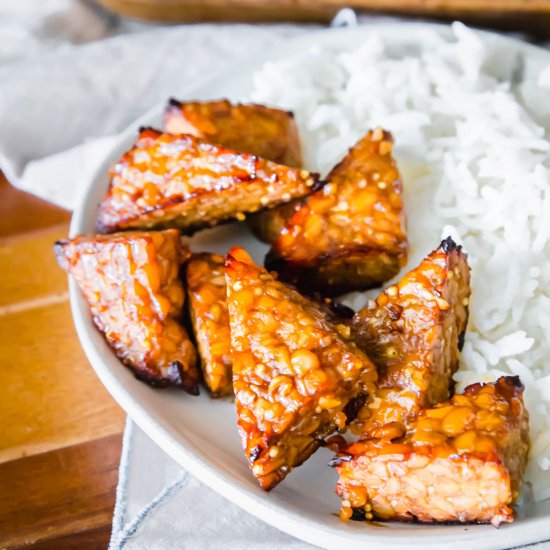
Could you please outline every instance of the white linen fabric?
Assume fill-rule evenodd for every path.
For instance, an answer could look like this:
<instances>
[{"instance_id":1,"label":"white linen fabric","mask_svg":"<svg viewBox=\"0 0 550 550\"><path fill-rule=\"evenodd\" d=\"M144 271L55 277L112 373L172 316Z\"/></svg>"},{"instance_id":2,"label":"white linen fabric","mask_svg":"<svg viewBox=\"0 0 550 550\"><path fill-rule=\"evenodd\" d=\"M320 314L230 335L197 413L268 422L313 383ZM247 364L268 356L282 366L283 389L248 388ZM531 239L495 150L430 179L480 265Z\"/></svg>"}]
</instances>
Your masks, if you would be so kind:
<instances>
[{"instance_id":1,"label":"white linen fabric","mask_svg":"<svg viewBox=\"0 0 550 550\"><path fill-rule=\"evenodd\" d=\"M118 133L154 104L171 96L185 98L185 88L193 81L298 34L317 27L289 25L203 25L162 27L119 19L104 12L88 1L56 0L40 3L30 0L4 0L0 6L0 167L13 184L68 209L73 208L97 163L112 146ZM125 431L110 550L186 548L191 549L278 549L305 550L313 547L267 525L224 499L183 470L136 426L129 419ZM354 25L358 22L353 11L345 9L333 20L333 25ZM550 549L549 542L536 545L537 550Z\"/></svg>"},{"instance_id":2,"label":"white linen fabric","mask_svg":"<svg viewBox=\"0 0 550 550\"><path fill-rule=\"evenodd\" d=\"M113 144L116 135L152 106L172 96L180 97L189 84L261 50L306 30L295 25L203 25L168 27L121 35L80 45L66 44L60 47L51 39L42 54L38 51L15 62L12 51L3 46L12 43L13 30L0 22L0 166L10 183L68 209L74 208L84 184L89 179L97 164ZM29 39L32 48L38 50L33 41ZM4 21L0 8L0 21Z\"/></svg>"},{"instance_id":3,"label":"white linen fabric","mask_svg":"<svg viewBox=\"0 0 550 550\"><path fill-rule=\"evenodd\" d=\"M316 548L260 521L213 491L182 469L136 426L132 421L128 420L125 432L111 542L108 550L163 550L177 548L208 550L231 549L237 550L274 549L306 550Z\"/></svg>"}]
</instances>

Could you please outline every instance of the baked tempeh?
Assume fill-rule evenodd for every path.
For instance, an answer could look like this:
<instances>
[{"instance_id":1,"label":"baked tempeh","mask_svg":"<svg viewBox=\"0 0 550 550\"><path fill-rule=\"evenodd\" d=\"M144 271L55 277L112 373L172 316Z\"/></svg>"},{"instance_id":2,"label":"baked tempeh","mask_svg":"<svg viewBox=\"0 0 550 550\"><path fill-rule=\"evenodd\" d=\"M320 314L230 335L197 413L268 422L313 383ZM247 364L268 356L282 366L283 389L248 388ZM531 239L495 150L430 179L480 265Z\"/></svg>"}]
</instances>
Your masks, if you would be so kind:
<instances>
[{"instance_id":1,"label":"baked tempeh","mask_svg":"<svg viewBox=\"0 0 550 550\"><path fill-rule=\"evenodd\" d=\"M239 431L251 469L263 489L270 490L294 468L306 460L319 446L325 437L337 429L343 429L352 418L349 403L374 389L377 374L374 365L345 335L349 335L349 327L341 325L332 326L319 305L305 298L293 289L278 281L264 269L256 265L243 248L233 248L226 259L226 274L231 331L233 366L233 383L236 400Z\"/></svg>"},{"instance_id":2,"label":"baked tempeh","mask_svg":"<svg viewBox=\"0 0 550 550\"><path fill-rule=\"evenodd\" d=\"M470 271L466 255L449 236L414 269L409 272L396 284L389 287L354 316L351 323L353 340L369 355L378 368L379 380L377 391L371 396L355 422L353 427L372 437L393 439L402 435L408 421L412 420L422 409L449 398L453 375L457 369L467 323L470 292Z\"/></svg>"},{"instance_id":3,"label":"baked tempeh","mask_svg":"<svg viewBox=\"0 0 550 550\"><path fill-rule=\"evenodd\" d=\"M396 275L406 260L408 247L402 201L402 187L398 170L392 155L392 135L378 128L370 132L356 144L327 177L327 184L299 205L273 245L266 258L266 267L278 272L282 280L292 283L305 292L310 293L317 290L326 295L336 295L355 290L361 290L376 286Z\"/></svg>"},{"instance_id":4,"label":"baked tempeh","mask_svg":"<svg viewBox=\"0 0 550 550\"><path fill-rule=\"evenodd\" d=\"M366 439L352 444L331 462L340 475L336 491L343 500L340 516L343 520L375 518L427 522L491 523L496 526L513 521L514 515L511 505L517 499L522 483L529 451L528 414L523 402L523 388L518 377L501 377L496 383L471 385L448 401L422 411L401 439L391 442L380 439Z\"/></svg>"},{"instance_id":5,"label":"baked tempeh","mask_svg":"<svg viewBox=\"0 0 550 550\"><path fill-rule=\"evenodd\" d=\"M130 232L108 235L83 235L57 242L54 248L59 265L73 276L90 306L94 323L104 335L117 356L124 364L132 369L136 377L154 386L177 386L194 395L198 394L199 372L196 365L196 351L185 330L180 323L184 301L184 290L178 275L184 252L177 229L158 232Z\"/></svg>"},{"instance_id":6,"label":"baked tempeh","mask_svg":"<svg viewBox=\"0 0 550 550\"><path fill-rule=\"evenodd\" d=\"M204 381L213 397L221 397L233 394L232 385L232 370L229 316L227 307L225 273L225 261L223 257L216 254L202 253L193 255L191 259L186 263L185 268L190 316L200 357Z\"/></svg>"},{"instance_id":7,"label":"baked tempeh","mask_svg":"<svg viewBox=\"0 0 550 550\"><path fill-rule=\"evenodd\" d=\"M321 185L316 174L275 163L253 155L242 153L200 140L190 135L173 135L146 128L141 130L133 147L125 153L111 171L111 181L107 192L100 205L97 226L103 233L133 228L143 229L177 227L187 234L234 219L244 220L247 214L283 203L310 193Z\"/></svg>"}]
</instances>

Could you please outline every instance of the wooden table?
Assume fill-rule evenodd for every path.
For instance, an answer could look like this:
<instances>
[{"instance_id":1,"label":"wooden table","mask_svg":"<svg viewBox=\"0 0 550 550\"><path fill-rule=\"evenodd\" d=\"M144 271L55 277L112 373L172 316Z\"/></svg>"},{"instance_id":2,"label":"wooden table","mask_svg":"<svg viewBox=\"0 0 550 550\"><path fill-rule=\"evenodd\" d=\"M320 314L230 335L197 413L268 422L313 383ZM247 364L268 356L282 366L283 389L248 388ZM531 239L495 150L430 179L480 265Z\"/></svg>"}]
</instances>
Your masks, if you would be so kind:
<instances>
[{"instance_id":1,"label":"wooden table","mask_svg":"<svg viewBox=\"0 0 550 550\"><path fill-rule=\"evenodd\" d=\"M18 548L24 546L47 549L74 548L106 548L110 534L125 415L102 386L87 361L78 341L69 309L66 275L55 265L52 246L55 240L67 235L70 214L11 187L0 173L0 541L0 548Z\"/></svg>"}]
</instances>

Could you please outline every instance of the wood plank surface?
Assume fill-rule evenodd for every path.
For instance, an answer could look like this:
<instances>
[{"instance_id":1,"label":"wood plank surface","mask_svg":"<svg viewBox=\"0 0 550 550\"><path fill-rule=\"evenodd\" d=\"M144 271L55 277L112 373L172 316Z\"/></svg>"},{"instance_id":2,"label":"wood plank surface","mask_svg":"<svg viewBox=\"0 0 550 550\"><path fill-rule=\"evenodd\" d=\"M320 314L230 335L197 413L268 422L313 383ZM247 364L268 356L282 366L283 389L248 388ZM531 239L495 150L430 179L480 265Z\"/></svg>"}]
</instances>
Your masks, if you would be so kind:
<instances>
[{"instance_id":1,"label":"wood plank surface","mask_svg":"<svg viewBox=\"0 0 550 550\"><path fill-rule=\"evenodd\" d=\"M67 235L70 213L11 187L0 174L0 356L2 363L0 370L0 548L106 548L109 541L125 415L103 387L88 363L77 339L69 307L66 275L57 267L52 248L54 241Z\"/></svg>"},{"instance_id":2,"label":"wood plank surface","mask_svg":"<svg viewBox=\"0 0 550 550\"><path fill-rule=\"evenodd\" d=\"M10 185L0 171L0 237L20 234L62 223L68 224L70 217L70 212L50 204L29 194L19 191Z\"/></svg>"},{"instance_id":3,"label":"wood plank surface","mask_svg":"<svg viewBox=\"0 0 550 550\"><path fill-rule=\"evenodd\" d=\"M96 528L47 540L43 540L32 543L32 550L76 550L89 549L106 550L109 544L111 533L111 524L106 525Z\"/></svg>"},{"instance_id":4,"label":"wood plank surface","mask_svg":"<svg viewBox=\"0 0 550 550\"><path fill-rule=\"evenodd\" d=\"M0 547L10 548L42 542L44 547L57 548L68 548L69 543L84 542L87 536L91 536L94 543L99 531L104 536L105 527L110 525L112 514L121 447L120 436L109 436L78 445L6 463L0 465Z\"/></svg>"},{"instance_id":5,"label":"wood plank surface","mask_svg":"<svg viewBox=\"0 0 550 550\"><path fill-rule=\"evenodd\" d=\"M93 439L123 431L124 414L115 402L110 398L86 360L76 335L69 306L66 275L56 265L52 248L53 241L67 234L67 226L62 225L0 240L0 273L4 274L0 292L0 355L3 359L0 380L0 462Z\"/></svg>"},{"instance_id":6,"label":"wood plank surface","mask_svg":"<svg viewBox=\"0 0 550 550\"><path fill-rule=\"evenodd\" d=\"M457 19L472 24L504 29L526 31L542 37L550 37L550 2L546 0L351 0L272 0L268 2L261 0L98 0L104 7L122 15L148 20L168 22L227 21L264 22L282 21L295 22L315 22L328 23L340 8L347 7L366 13L380 13L418 17L427 17L446 21Z\"/></svg>"}]
</instances>

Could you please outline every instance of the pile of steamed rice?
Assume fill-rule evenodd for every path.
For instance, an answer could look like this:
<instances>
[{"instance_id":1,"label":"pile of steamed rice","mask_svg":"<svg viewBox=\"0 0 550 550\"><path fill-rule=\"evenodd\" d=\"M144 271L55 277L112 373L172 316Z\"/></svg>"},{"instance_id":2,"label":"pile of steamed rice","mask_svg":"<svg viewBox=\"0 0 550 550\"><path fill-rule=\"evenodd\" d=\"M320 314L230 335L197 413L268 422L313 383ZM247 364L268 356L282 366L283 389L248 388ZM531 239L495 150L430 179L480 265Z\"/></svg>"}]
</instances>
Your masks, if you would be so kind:
<instances>
[{"instance_id":1,"label":"pile of steamed rice","mask_svg":"<svg viewBox=\"0 0 550 550\"><path fill-rule=\"evenodd\" d=\"M550 65L527 78L521 54L515 55L457 23L449 40L428 32L422 45L385 43L374 28L365 33L366 41L354 51L328 51L315 48L276 62L267 63L255 76L252 99L294 111L306 149L306 167L325 174L368 129L381 126L394 133L396 157L402 174L411 250L407 269L412 268L448 234L465 246L473 272L470 321L459 370L455 376L459 389L473 382L494 380L504 374L519 375L526 388L525 397L530 416L532 444L525 496L539 501L550 496ZM365 293L349 297L353 306L361 307L366 301Z\"/></svg>"}]
</instances>

